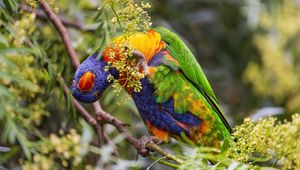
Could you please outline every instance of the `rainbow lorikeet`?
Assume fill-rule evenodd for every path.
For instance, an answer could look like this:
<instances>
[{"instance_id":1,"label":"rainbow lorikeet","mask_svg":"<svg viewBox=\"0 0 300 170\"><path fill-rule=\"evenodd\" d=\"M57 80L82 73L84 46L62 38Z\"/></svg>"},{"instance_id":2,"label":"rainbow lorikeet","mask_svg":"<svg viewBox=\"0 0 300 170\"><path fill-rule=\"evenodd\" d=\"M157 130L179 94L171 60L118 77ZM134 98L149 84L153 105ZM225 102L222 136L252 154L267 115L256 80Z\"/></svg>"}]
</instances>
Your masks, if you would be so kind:
<instances>
[{"instance_id":1,"label":"rainbow lorikeet","mask_svg":"<svg viewBox=\"0 0 300 170\"><path fill-rule=\"evenodd\" d=\"M133 56L137 56L139 62L135 65L129 65L145 72L146 76L140 80L142 88L139 92L134 91L130 88L124 88L132 97L141 116L149 132L156 137L164 142L168 142L170 137L194 145L200 145L220 148L225 141L229 141L231 131L232 131L219 106L215 95L211 87L200 66L191 52L182 40L176 34L165 28L158 27L145 33L137 33L127 36L121 36L117 37L112 40L115 44L126 44L134 49ZM120 80L126 78L126 74L120 74L117 70L112 68L107 70L108 63L114 62L121 59L118 55L118 51L114 50L113 57L108 53L113 49L106 48L102 55L103 57L98 59L96 54L89 57L81 64L75 74L74 82L72 86L73 96L78 100L82 102L88 103L96 101L110 84L107 78L110 75Z\"/></svg>"}]
</instances>

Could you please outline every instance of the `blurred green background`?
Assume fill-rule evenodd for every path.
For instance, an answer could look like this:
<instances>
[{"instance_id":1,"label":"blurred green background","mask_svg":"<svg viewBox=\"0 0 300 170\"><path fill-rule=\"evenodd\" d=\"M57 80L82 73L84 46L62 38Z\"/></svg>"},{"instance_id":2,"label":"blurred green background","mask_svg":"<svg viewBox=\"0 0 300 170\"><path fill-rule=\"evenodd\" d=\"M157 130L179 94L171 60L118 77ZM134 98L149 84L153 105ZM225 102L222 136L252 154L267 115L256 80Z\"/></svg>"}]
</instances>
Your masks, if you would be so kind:
<instances>
[{"instance_id":1,"label":"blurred green background","mask_svg":"<svg viewBox=\"0 0 300 170\"><path fill-rule=\"evenodd\" d=\"M93 147L97 142L93 129L81 119L70 102L70 98L64 94L61 84L55 79L58 75L62 76L69 85L72 81L74 73L61 39L50 22L42 16L32 14L26 10L31 4L40 12L40 7L33 1L10 1L0 0L0 135L1 139L0 145L10 150L2 152L0 146L0 168L46 169L53 166L59 169L93 169L93 167L119 169L145 168L152 162L143 157L136 160L136 151L122 139L112 126L106 125L105 130L116 145L109 145L100 149ZM250 117L255 120L270 115L276 116L280 119L289 119L292 113L299 112L300 106L300 47L300 0L159 0L150 0L151 8L149 12L154 26L161 25L170 28L184 39L197 58L207 76L232 127L242 123L244 118ZM92 54L94 50L102 46L103 37L107 38L109 27L105 16L99 8L101 1L93 0L52 0L47 1L55 11L56 7L60 16L76 24L67 27L74 47L81 61ZM121 96L115 96L109 88L100 100L104 109L124 122L130 124L129 130L137 138L147 133L132 101L123 104L119 104ZM182 152L182 148L173 142L167 146L175 152ZM119 157L109 155L118 147ZM167 169L167 167L157 164L153 169ZM90 107L86 105L88 110L93 111Z\"/></svg>"}]
</instances>

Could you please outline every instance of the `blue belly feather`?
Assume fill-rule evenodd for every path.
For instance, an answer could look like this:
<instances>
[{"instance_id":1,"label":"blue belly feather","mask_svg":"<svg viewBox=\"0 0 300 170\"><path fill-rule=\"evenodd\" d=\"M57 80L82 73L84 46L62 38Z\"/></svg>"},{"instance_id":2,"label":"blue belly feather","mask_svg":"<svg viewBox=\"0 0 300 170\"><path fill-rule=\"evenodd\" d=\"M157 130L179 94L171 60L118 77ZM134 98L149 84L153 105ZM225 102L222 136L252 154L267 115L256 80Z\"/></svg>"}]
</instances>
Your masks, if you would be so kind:
<instances>
[{"instance_id":1,"label":"blue belly feather","mask_svg":"<svg viewBox=\"0 0 300 170\"><path fill-rule=\"evenodd\" d=\"M201 124L201 120L191 113L187 112L182 114L176 113L174 110L174 103L173 98L171 98L165 102L161 103L156 103L154 93L154 88L147 78L143 78L141 81L142 85L142 88L140 92L132 94L133 99L141 116L144 121L148 120L152 126L154 126L158 128L177 135L184 133L189 137L189 131L177 125L176 121L182 123L190 127L198 126Z\"/></svg>"}]
</instances>

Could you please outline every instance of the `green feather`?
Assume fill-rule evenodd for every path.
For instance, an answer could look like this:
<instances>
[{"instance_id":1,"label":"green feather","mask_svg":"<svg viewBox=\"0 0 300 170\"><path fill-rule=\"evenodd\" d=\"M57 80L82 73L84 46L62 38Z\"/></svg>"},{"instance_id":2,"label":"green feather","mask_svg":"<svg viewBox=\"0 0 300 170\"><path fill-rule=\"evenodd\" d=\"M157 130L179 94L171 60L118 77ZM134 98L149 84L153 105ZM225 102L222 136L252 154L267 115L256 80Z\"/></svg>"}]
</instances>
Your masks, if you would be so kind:
<instances>
[{"instance_id":1,"label":"green feather","mask_svg":"<svg viewBox=\"0 0 300 170\"><path fill-rule=\"evenodd\" d=\"M226 127L230 132L232 132L231 128L225 118L224 114L221 110L219 106L215 95L203 71L201 67L192 53L186 45L180 38L179 36L167 29L162 27L158 27L154 29L161 35L162 39L167 45L167 49L176 60L178 61L180 68L183 72L184 76L194 84L200 91L218 115Z\"/></svg>"},{"instance_id":2,"label":"green feather","mask_svg":"<svg viewBox=\"0 0 300 170\"><path fill-rule=\"evenodd\" d=\"M226 127L211 104L206 98L200 90L180 72L171 68L163 63L157 66L155 73L147 75L151 83L154 85L155 93L154 92L156 102L161 103L165 102L172 97L174 101L174 109L176 113L180 114L184 114L189 112L195 115L200 119L208 123L207 130L202 135L199 131L190 136L197 136L201 135L200 138L189 139L195 143L193 144L208 146L212 146L216 140L223 141L229 138L230 134ZM180 135L179 137L185 142L189 143L184 136Z\"/></svg>"},{"instance_id":3,"label":"green feather","mask_svg":"<svg viewBox=\"0 0 300 170\"><path fill-rule=\"evenodd\" d=\"M215 95L203 71L201 67L198 63L196 59L189 49L181 39L174 33L167 29L163 27L158 27L154 29L161 34L162 40L166 42L167 44L167 48L174 58L179 62L181 70L183 70L184 74L191 80L196 84L202 88L208 95L216 99Z\"/></svg>"}]
</instances>

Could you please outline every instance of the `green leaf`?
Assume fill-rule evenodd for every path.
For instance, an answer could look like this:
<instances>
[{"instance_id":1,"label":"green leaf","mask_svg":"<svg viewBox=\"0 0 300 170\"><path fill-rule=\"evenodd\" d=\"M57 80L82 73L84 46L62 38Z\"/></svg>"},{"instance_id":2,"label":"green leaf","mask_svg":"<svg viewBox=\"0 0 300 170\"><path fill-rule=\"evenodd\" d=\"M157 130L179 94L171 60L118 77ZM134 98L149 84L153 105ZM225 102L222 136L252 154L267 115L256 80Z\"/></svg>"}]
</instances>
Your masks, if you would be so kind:
<instances>
[{"instance_id":1,"label":"green leaf","mask_svg":"<svg viewBox=\"0 0 300 170\"><path fill-rule=\"evenodd\" d=\"M18 146L15 146L11 148L9 152L3 153L0 152L0 164L2 164L6 162L10 159L14 157L19 151L20 150ZM1 170L1 166L0 168Z\"/></svg>"},{"instance_id":2,"label":"green leaf","mask_svg":"<svg viewBox=\"0 0 300 170\"><path fill-rule=\"evenodd\" d=\"M13 21L13 17L12 17L10 12L5 8L0 7L2 8L0 8L0 12L1 16L0 14L1 20L2 21L6 23L6 24Z\"/></svg>"},{"instance_id":3,"label":"green leaf","mask_svg":"<svg viewBox=\"0 0 300 170\"><path fill-rule=\"evenodd\" d=\"M17 138L18 138L18 142L19 142L26 157L26 158L30 160L31 158L31 154L28 144L29 146L29 142L27 138L25 137L23 133L18 133Z\"/></svg>"},{"instance_id":4,"label":"green leaf","mask_svg":"<svg viewBox=\"0 0 300 170\"><path fill-rule=\"evenodd\" d=\"M16 13L18 8L17 7L17 2L10 0L3 0L3 2L7 9L11 14Z\"/></svg>"},{"instance_id":5,"label":"green leaf","mask_svg":"<svg viewBox=\"0 0 300 170\"><path fill-rule=\"evenodd\" d=\"M6 64L7 66L12 68L15 67L16 67L16 65L8 59L2 55L0 55L0 63Z\"/></svg>"},{"instance_id":6,"label":"green leaf","mask_svg":"<svg viewBox=\"0 0 300 170\"><path fill-rule=\"evenodd\" d=\"M33 48L21 47L23 48L17 48L11 47L13 48L0 48L0 55L8 54L23 53L21 54L26 53L24 54L29 53L34 54L38 52L39 50L39 49L35 47Z\"/></svg>"},{"instance_id":7,"label":"green leaf","mask_svg":"<svg viewBox=\"0 0 300 170\"><path fill-rule=\"evenodd\" d=\"M0 85L0 98L6 97L10 97L13 95L7 90L9 89L4 86Z\"/></svg>"},{"instance_id":8,"label":"green leaf","mask_svg":"<svg viewBox=\"0 0 300 170\"><path fill-rule=\"evenodd\" d=\"M5 116L5 112L3 103L0 103L0 120Z\"/></svg>"},{"instance_id":9,"label":"green leaf","mask_svg":"<svg viewBox=\"0 0 300 170\"><path fill-rule=\"evenodd\" d=\"M5 122L4 133L4 137L7 138L10 143L13 144L16 142L16 138L17 139L22 148L22 149L24 153L27 158L27 159L31 159L31 154L29 148L29 143L28 139L24 136L23 132L20 132L17 126L13 120L10 118L8 116Z\"/></svg>"},{"instance_id":10,"label":"green leaf","mask_svg":"<svg viewBox=\"0 0 300 170\"><path fill-rule=\"evenodd\" d=\"M12 119L8 118L6 120L4 131L4 135L8 140L11 144L14 144L16 139L17 132L17 128Z\"/></svg>"},{"instance_id":11,"label":"green leaf","mask_svg":"<svg viewBox=\"0 0 300 170\"><path fill-rule=\"evenodd\" d=\"M108 21L106 12L104 9L100 9L96 16L95 15L94 20L96 23L97 21L99 25L97 27L95 31L95 35L99 35L99 37L102 36L101 38L91 39L93 40L89 42L89 46L92 46L93 48L92 54L93 53L99 52L97 53L100 54L102 53L106 45L110 38L110 34ZM99 57L101 55L97 56Z\"/></svg>"},{"instance_id":12,"label":"green leaf","mask_svg":"<svg viewBox=\"0 0 300 170\"><path fill-rule=\"evenodd\" d=\"M0 32L0 48L1 46L8 47L9 45L9 44L6 38L7 37L4 37Z\"/></svg>"},{"instance_id":13,"label":"green leaf","mask_svg":"<svg viewBox=\"0 0 300 170\"><path fill-rule=\"evenodd\" d=\"M29 81L26 80L21 77L19 77L10 73L8 73L0 72L0 78L7 78L14 82L18 83L20 86L25 88L29 90L34 92L38 91L39 87L38 86L34 84Z\"/></svg>"}]
</instances>

